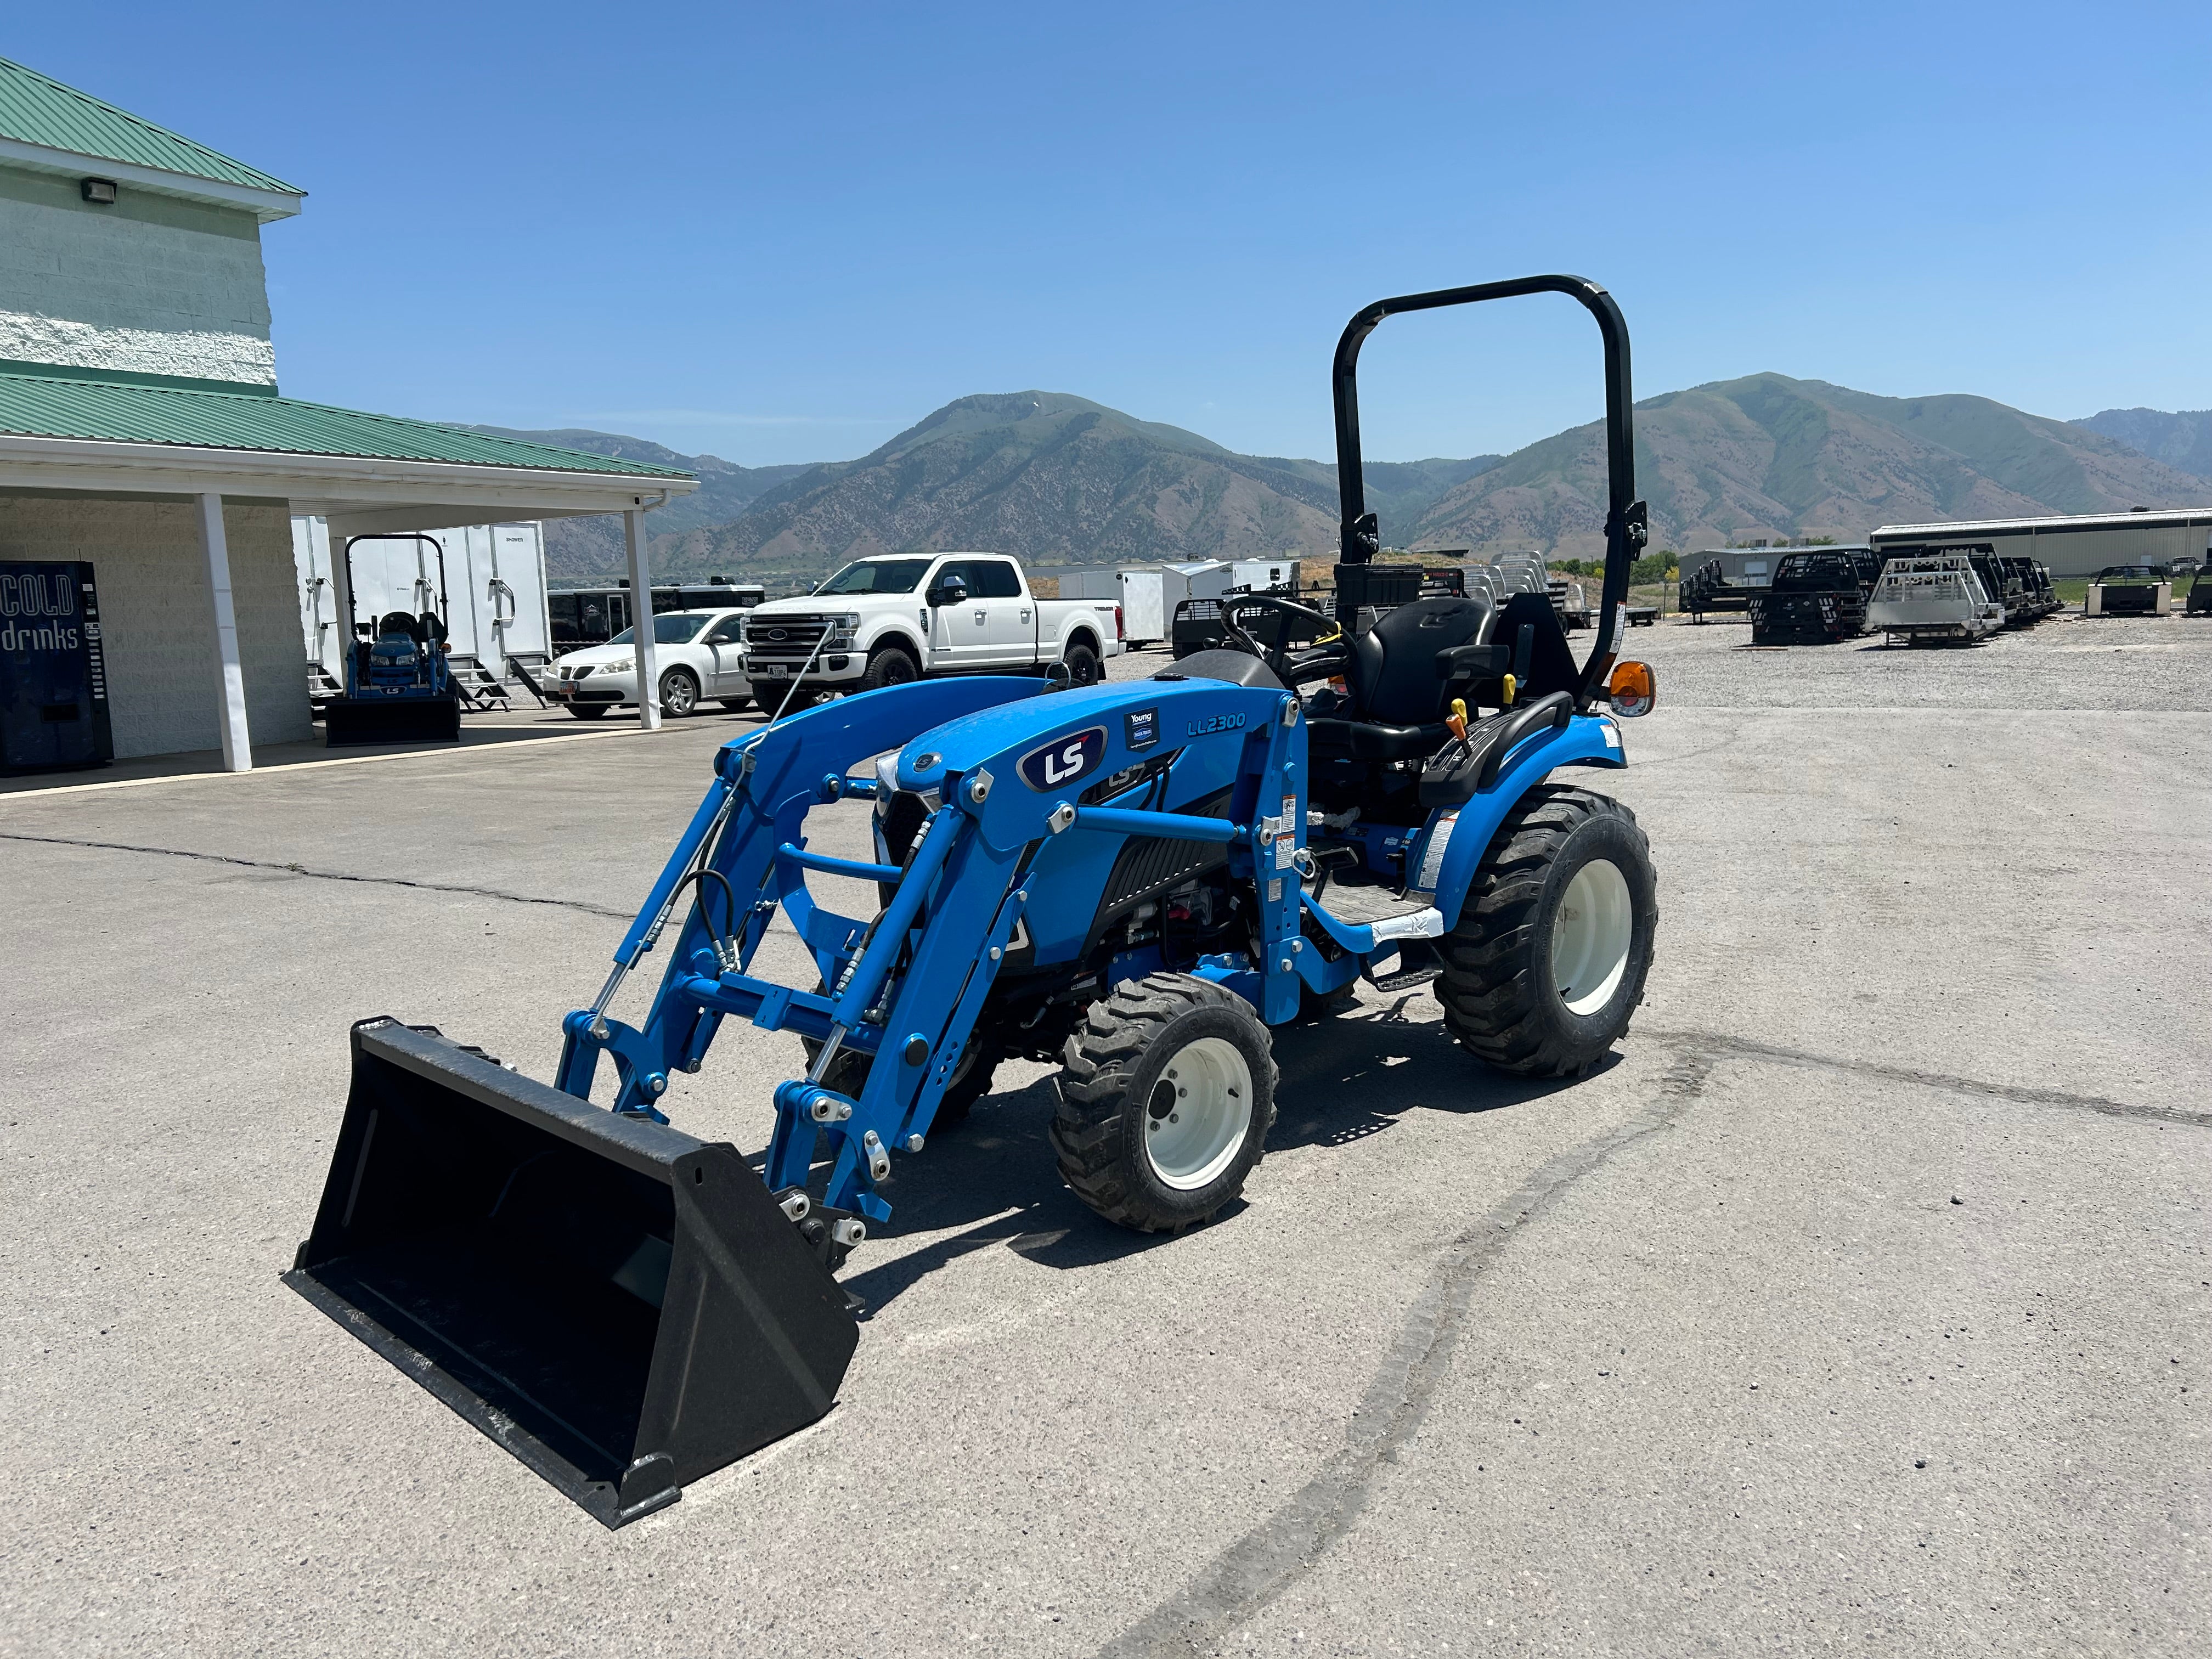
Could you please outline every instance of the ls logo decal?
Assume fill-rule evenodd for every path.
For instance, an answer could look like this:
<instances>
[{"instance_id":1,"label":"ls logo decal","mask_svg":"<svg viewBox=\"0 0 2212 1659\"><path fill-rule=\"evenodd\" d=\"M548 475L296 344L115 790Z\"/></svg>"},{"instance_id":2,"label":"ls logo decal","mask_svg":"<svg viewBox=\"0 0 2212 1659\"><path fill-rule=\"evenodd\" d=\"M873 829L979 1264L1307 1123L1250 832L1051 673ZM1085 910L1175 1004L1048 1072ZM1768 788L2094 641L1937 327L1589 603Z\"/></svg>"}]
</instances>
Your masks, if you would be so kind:
<instances>
[{"instance_id":1,"label":"ls logo decal","mask_svg":"<svg viewBox=\"0 0 2212 1659\"><path fill-rule=\"evenodd\" d=\"M1034 792L1045 793L1064 789L1096 770L1103 761L1107 747L1107 731L1102 725L1061 737L1023 756L1018 764L1024 781Z\"/></svg>"}]
</instances>

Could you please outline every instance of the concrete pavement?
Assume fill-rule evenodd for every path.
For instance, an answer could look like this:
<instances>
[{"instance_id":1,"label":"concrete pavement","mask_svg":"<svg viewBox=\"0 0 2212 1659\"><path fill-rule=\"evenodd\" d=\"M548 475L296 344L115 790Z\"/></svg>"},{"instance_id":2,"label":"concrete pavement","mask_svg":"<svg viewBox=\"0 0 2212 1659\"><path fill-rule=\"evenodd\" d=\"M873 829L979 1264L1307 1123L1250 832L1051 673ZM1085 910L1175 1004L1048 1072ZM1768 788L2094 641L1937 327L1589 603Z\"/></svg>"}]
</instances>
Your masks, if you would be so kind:
<instances>
[{"instance_id":1,"label":"concrete pavement","mask_svg":"<svg viewBox=\"0 0 2212 1659\"><path fill-rule=\"evenodd\" d=\"M548 1076L561 1012L596 988L614 939L703 786L711 747L750 722L719 716L649 735L0 803L7 1098L0 1163L8 1377L0 1419L16 1480L0 1578L0 1651L54 1653L1519 1653L2198 1651L2212 1616L2208 1227L2212 885L2199 849L2212 794L2212 625L2060 623L1972 653L1746 653L1726 626L1632 635L1661 667L1661 708L1628 730L1632 769L1604 778L1650 831L1662 880L1662 939L1647 1002L1613 1067L1566 1089L1495 1079L1448 1042L1425 992L1280 1033L1282 1121L1239 1212L1174 1242L1106 1229L1060 1188L1044 1139L1051 1070L1011 1063L967 1126L896 1166L896 1224L847 1275L875 1307L836 1412L813 1430L688 1490L683 1504L611 1535L276 1281L319 1192L345 1087L345 1025L375 1011L425 1020ZM757 1148L797 1042L732 1027L670 1109L681 1127Z\"/></svg>"}]
</instances>

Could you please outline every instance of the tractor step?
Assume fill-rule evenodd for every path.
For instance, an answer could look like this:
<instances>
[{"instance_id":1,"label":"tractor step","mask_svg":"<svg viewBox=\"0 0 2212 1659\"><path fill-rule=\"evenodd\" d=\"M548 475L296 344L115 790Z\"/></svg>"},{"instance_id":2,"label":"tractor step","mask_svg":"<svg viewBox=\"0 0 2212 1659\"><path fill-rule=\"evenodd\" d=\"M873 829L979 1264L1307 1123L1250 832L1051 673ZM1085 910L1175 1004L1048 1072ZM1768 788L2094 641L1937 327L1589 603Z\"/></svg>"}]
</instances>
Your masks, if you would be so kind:
<instances>
[{"instance_id":1,"label":"tractor step","mask_svg":"<svg viewBox=\"0 0 2212 1659\"><path fill-rule=\"evenodd\" d=\"M1389 993L1418 988L1438 978L1443 971L1443 962L1435 945L1425 939L1408 939L1401 941L1396 967L1388 972L1367 975L1370 983L1380 992Z\"/></svg>"}]
</instances>

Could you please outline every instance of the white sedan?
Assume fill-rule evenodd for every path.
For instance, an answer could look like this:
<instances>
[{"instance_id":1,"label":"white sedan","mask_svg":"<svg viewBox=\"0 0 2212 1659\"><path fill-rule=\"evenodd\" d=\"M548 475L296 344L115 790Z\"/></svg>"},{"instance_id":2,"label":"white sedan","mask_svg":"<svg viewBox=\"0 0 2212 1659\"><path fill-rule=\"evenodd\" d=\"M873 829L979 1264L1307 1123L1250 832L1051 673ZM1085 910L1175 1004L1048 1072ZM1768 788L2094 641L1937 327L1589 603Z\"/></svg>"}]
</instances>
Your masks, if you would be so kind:
<instances>
[{"instance_id":1,"label":"white sedan","mask_svg":"<svg viewBox=\"0 0 2212 1659\"><path fill-rule=\"evenodd\" d=\"M751 696L740 644L743 609L672 611L654 616L653 623L661 708L671 718L689 715L705 700L716 700L734 712L748 707ZM625 629L605 643L571 652L555 659L540 676L541 689L577 719L598 719L614 708L635 708L639 698L634 629Z\"/></svg>"}]
</instances>

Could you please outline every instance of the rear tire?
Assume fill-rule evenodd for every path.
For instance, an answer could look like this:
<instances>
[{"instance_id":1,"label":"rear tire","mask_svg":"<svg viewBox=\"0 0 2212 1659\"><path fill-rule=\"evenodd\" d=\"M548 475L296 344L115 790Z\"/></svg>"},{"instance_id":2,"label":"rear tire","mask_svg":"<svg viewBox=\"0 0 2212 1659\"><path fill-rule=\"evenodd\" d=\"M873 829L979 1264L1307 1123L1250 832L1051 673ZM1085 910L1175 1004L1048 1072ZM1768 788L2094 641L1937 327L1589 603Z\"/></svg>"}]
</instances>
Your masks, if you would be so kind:
<instances>
[{"instance_id":1,"label":"rear tire","mask_svg":"<svg viewBox=\"0 0 2212 1659\"><path fill-rule=\"evenodd\" d=\"M677 666L665 672L659 680L659 701L663 712L671 718L678 719L687 717L696 711L701 695L700 683L689 670Z\"/></svg>"},{"instance_id":2,"label":"rear tire","mask_svg":"<svg viewBox=\"0 0 2212 1659\"><path fill-rule=\"evenodd\" d=\"M921 678L920 666L907 652L895 645L878 648L870 658L860 684L860 690L871 690L913 683Z\"/></svg>"},{"instance_id":3,"label":"rear tire","mask_svg":"<svg viewBox=\"0 0 2212 1659\"><path fill-rule=\"evenodd\" d=\"M1462 1044L1498 1071L1529 1077L1581 1077L1600 1060L1625 1033L1642 996L1655 945L1657 908L1648 842L1628 808L1607 797L1582 789L1546 785L1532 789L1506 817L1486 850L1455 929L1440 942L1444 967L1436 988L1447 1026Z\"/></svg>"},{"instance_id":4,"label":"rear tire","mask_svg":"<svg viewBox=\"0 0 2212 1659\"><path fill-rule=\"evenodd\" d=\"M1103 1218L1137 1231L1178 1232L1206 1220L1237 1195L1261 1158L1273 1118L1276 1073L1267 1029L1243 1000L1211 981L1164 972L1123 984L1091 1007L1064 1047L1060 1104L1048 1132L1062 1175L1078 1197Z\"/></svg>"},{"instance_id":5,"label":"rear tire","mask_svg":"<svg viewBox=\"0 0 2212 1659\"><path fill-rule=\"evenodd\" d=\"M1101 660L1095 650L1086 641L1078 641L1069 644L1061 659L1068 671L1071 685L1079 687L1095 684L1103 677Z\"/></svg>"}]
</instances>

